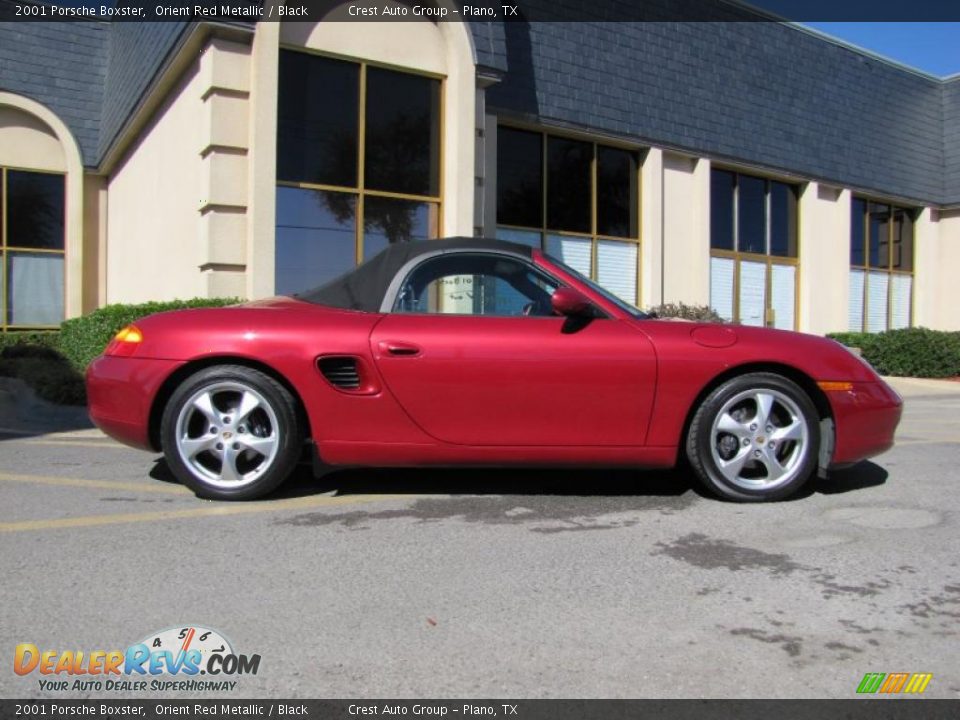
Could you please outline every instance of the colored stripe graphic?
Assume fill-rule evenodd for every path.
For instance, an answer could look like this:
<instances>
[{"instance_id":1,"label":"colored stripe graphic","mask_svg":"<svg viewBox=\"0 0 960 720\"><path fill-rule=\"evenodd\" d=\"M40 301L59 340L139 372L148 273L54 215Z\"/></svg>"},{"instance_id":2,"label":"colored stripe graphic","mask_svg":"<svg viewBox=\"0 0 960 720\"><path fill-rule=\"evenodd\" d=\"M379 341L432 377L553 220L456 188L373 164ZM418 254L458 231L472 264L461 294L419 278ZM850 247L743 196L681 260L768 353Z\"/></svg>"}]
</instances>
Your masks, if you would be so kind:
<instances>
[{"instance_id":1,"label":"colored stripe graphic","mask_svg":"<svg viewBox=\"0 0 960 720\"><path fill-rule=\"evenodd\" d=\"M931 673L866 673L857 688L856 692L862 694L870 694L877 693L890 694L905 693L918 694L923 693L933 677Z\"/></svg>"},{"instance_id":2,"label":"colored stripe graphic","mask_svg":"<svg viewBox=\"0 0 960 720\"><path fill-rule=\"evenodd\" d=\"M910 693L923 693L932 678L932 673L914 673L903 692Z\"/></svg>"},{"instance_id":3,"label":"colored stripe graphic","mask_svg":"<svg viewBox=\"0 0 960 720\"><path fill-rule=\"evenodd\" d=\"M879 693L899 693L908 678L908 673L890 673L880 689Z\"/></svg>"},{"instance_id":4,"label":"colored stripe graphic","mask_svg":"<svg viewBox=\"0 0 960 720\"><path fill-rule=\"evenodd\" d=\"M866 673L857 689L857 693L876 693L885 677L885 673Z\"/></svg>"}]
</instances>

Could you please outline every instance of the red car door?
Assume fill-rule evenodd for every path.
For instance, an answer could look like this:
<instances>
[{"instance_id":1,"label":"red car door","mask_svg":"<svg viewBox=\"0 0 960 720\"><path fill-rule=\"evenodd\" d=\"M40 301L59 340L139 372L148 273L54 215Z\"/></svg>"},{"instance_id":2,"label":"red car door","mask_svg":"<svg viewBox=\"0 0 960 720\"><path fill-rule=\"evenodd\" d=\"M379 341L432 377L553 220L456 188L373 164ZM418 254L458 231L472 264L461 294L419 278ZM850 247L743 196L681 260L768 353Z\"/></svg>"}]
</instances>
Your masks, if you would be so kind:
<instances>
[{"instance_id":1,"label":"red car door","mask_svg":"<svg viewBox=\"0 0 960 720\"><path fill-rule=\"evenodd\" d=\"M377 325L371 335L372 351L387 386L416 424L436 439L460 445L507 446L636 446L644 443L656 386L656 362L651 341L628 321L596 318L577 330L566 332L563 317L513 317L425 314L389 314Z\"/></svg>"}]
</instances>

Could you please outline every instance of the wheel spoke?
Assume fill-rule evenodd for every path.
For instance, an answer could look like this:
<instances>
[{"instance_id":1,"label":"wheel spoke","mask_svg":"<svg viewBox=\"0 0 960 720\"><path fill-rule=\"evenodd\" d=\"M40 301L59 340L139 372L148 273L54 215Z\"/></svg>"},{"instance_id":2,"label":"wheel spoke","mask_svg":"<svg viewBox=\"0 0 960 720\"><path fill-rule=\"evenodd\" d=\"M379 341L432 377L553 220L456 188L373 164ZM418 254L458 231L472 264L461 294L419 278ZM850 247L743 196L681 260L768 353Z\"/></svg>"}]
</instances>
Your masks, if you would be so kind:
<instances>
[{"instance_id":1,"label":"wheel spoke","mask_svg":"<svg viewBox=\"0 0 960 720\"><path fill-rule=\"evenodd\" d=\"M787 472L787 468L781 464L776 455L776 449L768 446L764 448L758 459L765 467L767 471L766 483L774 482L780 478L783 474Z\"/></svg>"},{"instance_id":2,"label":"wheel spoke","mask_svg":"<svg viewBox=\"0 0 960 720\"><path fill-rule=\"evenodd\" d=\"M185 437L180 440L180 447L186 457L191 458L204 451L215 450L215 446L217 441L217 435L207 435L197 438L193 438Z\"/></svg>"},{"instance_id":3,"label":"wheel spoke","mask_svg":"<svg viewBox=\"0 0 960 720\"><path fill-rule=\"evenodd\" d=\"M276 435L261 438L250 434L239 436L237 442L245 449L251 450L265 457L269 457L277 444L277 439Z\"/></svg>"},{"instance_id":4,"label":"wheel spoke","mask_svg":"<svg viewBox=\"0 0 960 720\"><path fill-rule=\"evenodd\" d=\"M721 471L728 479L735 482L739 480L743 467L751 455L749 447L743 447L734 457L729 460L720 460L718 464Z\"/></svg>"},{"instance_id":5,"label":"wheel spoke","mask_svg":"<svg viewBox=\"0 0 960 720\"><path fill-rule=\"evenodd\" d=\"M761 427L765 426L770 420L771 412L775 399L772 394L764 392L757 392L754 397L757 406L756 411L755 422Z\"/></svg>"},{"instance_id":6,"label":"wheel spoke","mask_svg":"<svg viewBox=\"0 0 960 720\"><path fill-rule=\"evenodd\" d=\"M230 446L226 446L223 451L222 464L220 475L222 480L233 481L237 481L243 479L236 466L239 453Z\"/></svg>"},{"instance_id":7,"label":"wheel spoke","mask_svg":"<svg viewBox=\"0 0 960 720\"><path fill-rule=\"evenodd\" d=\"M219 414L213 405L211 393L206 392L194 399L193 408L203 414L206 418L208 423L214 426L221 424Z\"/></svg>"},{"instance_id":8,"label":"wheel spoke","mask_svg":"<svg viewBox=\"0 0 960 720\"><path fill-rule=\"evenodd\" d=\"M749 436L749 429L747 425L738 421L728 412L721 415L717 422L717 430L723 432L728 433L740 439L744 438Z\"/></svg>"},{"instance_id":9,"label":"wheel spoke","mask_svg":"<svg viewBox=\"0 0 960 720\"><path fill-rule=\"evenodd\" d=\"M240 405L236 412L236 419L233 423L237 424L246 421L247 417L260 406L260 400L252 393L247 391L243 393Z\"/></svg>"},{"instance_id":10,"label":"wheel spoke","mask_svg":"<svg viewBox=\"0 0 960 720\"><path fill-rule=\"evenodd\" d=\"M779 444L785 441L801 441L803 438L803 423L798 420L793 420L790 425L780 428L776 428L770 436L770 438Z\"/></svg>"}]
</instances>

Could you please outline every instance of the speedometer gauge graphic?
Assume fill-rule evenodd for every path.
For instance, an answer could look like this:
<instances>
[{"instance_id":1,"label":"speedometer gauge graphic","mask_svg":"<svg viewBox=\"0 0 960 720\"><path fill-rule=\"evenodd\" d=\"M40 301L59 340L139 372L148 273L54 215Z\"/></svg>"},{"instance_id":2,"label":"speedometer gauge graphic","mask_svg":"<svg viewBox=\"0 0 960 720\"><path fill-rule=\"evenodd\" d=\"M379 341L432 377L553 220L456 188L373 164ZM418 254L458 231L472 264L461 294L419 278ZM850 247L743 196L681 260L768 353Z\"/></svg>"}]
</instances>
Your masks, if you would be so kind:
<instances>
[{"instance_id":1,"label":"speedometer gauge graphic","mask_svg":"<svg viewBox=\"0 0 960 720\"><path fill-rule=\"evenodd\" d=\"M181 656L190 651L200 651L200 658L199 667L205 667L211 655L218 654L225 656L234 654L231 643L222 634L215 630L201 626L197 625L170 628L149 635L140 642L147 646L151 652L168 651L175 657Z\"/></svg>"}]
</instances>

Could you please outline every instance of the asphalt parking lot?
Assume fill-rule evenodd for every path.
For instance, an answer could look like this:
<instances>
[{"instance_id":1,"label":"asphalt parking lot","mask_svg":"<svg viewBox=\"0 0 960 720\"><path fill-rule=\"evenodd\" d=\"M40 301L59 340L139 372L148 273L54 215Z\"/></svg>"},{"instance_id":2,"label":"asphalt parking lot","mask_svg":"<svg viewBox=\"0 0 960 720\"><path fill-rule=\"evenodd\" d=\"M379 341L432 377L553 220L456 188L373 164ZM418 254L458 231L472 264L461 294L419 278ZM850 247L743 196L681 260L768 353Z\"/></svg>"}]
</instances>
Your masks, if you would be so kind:
<instances>
[{"instance_id":1,"label":"asphalt parking lot","mask_svg":"<svg viewBox=\"0 0 960 720\"><path fill-rule=\"evenodd\" d=\"M159 457L129 450L88 429L35 435L11 426L0 430L0 655L0 697L104 697L106 692L41 692L35 674L21 678L10 670L14 646L29 641L44 649L119 650L160 629L189 624L220 629L238 651L262 655L259 674L238 679L235 697L852 697L865 672L932 672L926 697L960 697L960 393L945 385L906 382L906 414L893 451L817 484L801 498L778 504L745 507L701 497L686 474L595 471L348 471L318 483L304 471L276 497L256 503L226 504L199 500L171 479Z\"/></svg>"}]
</instances>

